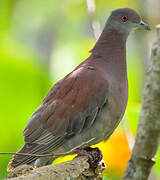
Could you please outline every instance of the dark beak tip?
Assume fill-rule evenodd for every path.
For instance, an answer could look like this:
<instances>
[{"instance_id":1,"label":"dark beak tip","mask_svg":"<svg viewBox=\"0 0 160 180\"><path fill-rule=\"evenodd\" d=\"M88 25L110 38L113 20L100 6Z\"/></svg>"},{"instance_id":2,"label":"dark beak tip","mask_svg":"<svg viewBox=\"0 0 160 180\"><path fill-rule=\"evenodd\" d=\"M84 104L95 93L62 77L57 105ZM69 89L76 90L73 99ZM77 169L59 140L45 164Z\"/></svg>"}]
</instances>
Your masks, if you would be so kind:
<instances>
[{"instance_id":1,"label":"dark beak tip","mask_svg":"<svg viewBox=\"0 0 160 180\"><path fill-rule=\"evenodd\" d=\"M151 30L151 28L147 23L146 25L143 21L142 23L141 21L140 26L149 31Z\"/></svg>"},{"instance_id":2,"label":"dark beak tip","mask_svg":"<svg viewBox=\"0 0 160 180\"><path fill-rule=\"evenodd\" d=\"M151 28L148 24L148 29L147 30L151 31Z\"/></svg>"},{"instance_id":3,"label":"dark beak tip","mask_svg":"<svg viewBox=\"0 0 160 180\"><path fill-rule=\"evenodd\" d=\"M146 24L146 25L145 29L149 31L151 31L151 27L150 26Z\"/></svg>"}]
</instances>

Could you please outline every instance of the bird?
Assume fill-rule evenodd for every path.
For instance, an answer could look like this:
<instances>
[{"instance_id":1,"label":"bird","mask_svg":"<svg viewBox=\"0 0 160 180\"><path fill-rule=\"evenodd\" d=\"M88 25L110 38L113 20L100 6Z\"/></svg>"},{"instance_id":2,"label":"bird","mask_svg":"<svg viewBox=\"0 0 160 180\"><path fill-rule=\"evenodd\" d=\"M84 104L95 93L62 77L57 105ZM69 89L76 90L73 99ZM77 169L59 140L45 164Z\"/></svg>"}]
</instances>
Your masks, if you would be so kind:
<instances>
[{"instance_id":1,"label":"bird","mask_svg":"<svg viewBox=\"0 0 160 180\"><path fill-rule=\"evenodd\" d=\"M23 164L33 165L39 167L51 164L55 158L53 157L41 157L18 154L19 153L37 154L60 153L66 154L70 152L74 154L75 150L82 150L98 143L102 141L106 141L111 135L120 122L125 112L128 99L128 86L126 60L126 41L131 30L139 27L147 30L151 30L150 26L142 21L141 17L134 9L128 8L119 8L112 11L105 24L101 35L92 49L88 58L79 65L71 72L54 85L43 100L41 105L36 110L30 118L23 132L25 144L18 152L8 164L8 169L11 170Z\"/></svg>"}]
</instances>

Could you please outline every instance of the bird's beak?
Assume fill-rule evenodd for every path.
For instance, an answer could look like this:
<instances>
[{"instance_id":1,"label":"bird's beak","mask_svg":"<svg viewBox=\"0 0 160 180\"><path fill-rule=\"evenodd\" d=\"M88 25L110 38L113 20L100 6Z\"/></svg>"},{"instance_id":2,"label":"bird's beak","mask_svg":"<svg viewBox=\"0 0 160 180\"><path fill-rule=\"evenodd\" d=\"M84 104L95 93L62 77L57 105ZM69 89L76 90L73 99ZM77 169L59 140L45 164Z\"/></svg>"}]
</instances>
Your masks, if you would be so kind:
<instances>
[{"instance_id":1,"label":"bird's beak","mask_svg":"<svg viewBox=\"0 0 160 180\"><path fill-rule=\"evenodd\" d=\"M145 24L142 20L139 24L139 27L143 28L147 30L151 30L150 26L147 24Z\"/></svg>"}]
</instances>

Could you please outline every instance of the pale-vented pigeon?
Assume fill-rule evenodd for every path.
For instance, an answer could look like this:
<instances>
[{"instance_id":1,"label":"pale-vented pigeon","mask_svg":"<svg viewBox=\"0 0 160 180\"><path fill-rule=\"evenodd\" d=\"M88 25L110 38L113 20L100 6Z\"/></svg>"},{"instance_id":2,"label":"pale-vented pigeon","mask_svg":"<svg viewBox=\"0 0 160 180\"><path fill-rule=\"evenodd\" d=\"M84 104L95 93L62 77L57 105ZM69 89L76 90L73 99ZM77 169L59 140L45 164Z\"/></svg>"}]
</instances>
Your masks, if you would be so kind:
<instances>
[{"instance_id":1,"label":"pale-vented pigeon","mask_svg":"<svg viewBox=\"0 0 160 180\"><path fill-rule=\"evenodd\" d=\"M116 128L123 116L126 108L128 93L128 87L126 67L126 41L130 31L136 27L140 27L150 31L150 27L142 21L140 16L135 10L128 8L120 8L120 9L113 10L106 23L104 29L97 42L90 52L90 56L70 73L54 85L53 87L44 99L42 103L30 118L23 132L25 144L19 152L22 153L38 154L59 153L75 152L75 148L82 149L108 139ZM37 166L37 167L51 164L54 159L50 157L25 156L16 154L9 164L9 169L12 169L22 164L31 164Z\"/></svg>"}]
</instances>

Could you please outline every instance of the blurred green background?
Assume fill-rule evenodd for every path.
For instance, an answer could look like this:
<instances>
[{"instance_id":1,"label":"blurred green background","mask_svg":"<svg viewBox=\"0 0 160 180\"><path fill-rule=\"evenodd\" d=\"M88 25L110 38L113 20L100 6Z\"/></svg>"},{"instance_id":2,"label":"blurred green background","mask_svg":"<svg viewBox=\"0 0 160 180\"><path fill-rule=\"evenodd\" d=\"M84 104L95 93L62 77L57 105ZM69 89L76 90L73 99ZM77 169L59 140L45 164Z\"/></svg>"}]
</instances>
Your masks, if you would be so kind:
<instances>
[{"instance_id":1,"label":"blurred green background","mask_svg":"<svg viewBox=\"0 0 160 180\"><path fill-rule=\"evenodd\" d=\"M41 102L53 84L69 72L82 61L89 56L88 51L92 48L96 41L94 36L92 24L99 24L95 27L102 29L106 20L109 15L111 10L121 7L130 7L135 9L140 12L145 22L149 23L153 30L150 33L139 30L134 31L129 38L127 45L128 72L129 88L129 100L124 122L120 125L109 140L105 143L101 143L98 145L102 150L104 155L104 159L107 165L107 169L104 174L104 179L118 180L122 178L127 162L130 156L130 150L133 144L136 132L138 119L143 93L143 86L147 61L149 61L150 49L155 35L154 26L159 23L160 11L160 4L159 0L116 0L112 1L106 0L63 0L63 2L59 0L0 0L0 152L16 152L23 144L23 139L22 132L30 116ZM12 156L8 155L0 155L0 179L7 177L7 165ZM149 179L156 180L160 179L160 162L158 159ZM63 159L57 160L57 162L63 161ZM93 10L92 13L88 10Z\"/></svg>"}]
</instances>

